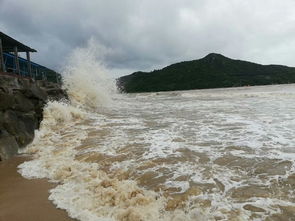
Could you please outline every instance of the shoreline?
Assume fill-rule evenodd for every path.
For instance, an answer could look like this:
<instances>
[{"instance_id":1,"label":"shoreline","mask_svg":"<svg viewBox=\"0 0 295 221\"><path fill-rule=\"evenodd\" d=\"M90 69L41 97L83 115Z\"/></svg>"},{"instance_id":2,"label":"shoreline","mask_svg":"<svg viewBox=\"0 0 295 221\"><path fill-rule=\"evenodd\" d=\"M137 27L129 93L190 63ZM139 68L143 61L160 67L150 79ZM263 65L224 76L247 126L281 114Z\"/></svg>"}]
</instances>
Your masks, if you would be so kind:
<instances>
[{"instance_id":1,"label":"shoreline","mask_svg":"<svg viewBox=\"0 0 295 221\"><path fill-rule=\"evenodd\" d=\"M55 184L49 182L45 179L26 179L17 172L17 166L30 158L22 156L16 156L8 160L0 161L0 175L1 179L0 186L0 221L21 221L25 220L36 221L74 221L76 220L69 217L66 211L56 208L52 202L48 200L49 194L49 190L53 188Z\"/></svg>"}]
</instances>

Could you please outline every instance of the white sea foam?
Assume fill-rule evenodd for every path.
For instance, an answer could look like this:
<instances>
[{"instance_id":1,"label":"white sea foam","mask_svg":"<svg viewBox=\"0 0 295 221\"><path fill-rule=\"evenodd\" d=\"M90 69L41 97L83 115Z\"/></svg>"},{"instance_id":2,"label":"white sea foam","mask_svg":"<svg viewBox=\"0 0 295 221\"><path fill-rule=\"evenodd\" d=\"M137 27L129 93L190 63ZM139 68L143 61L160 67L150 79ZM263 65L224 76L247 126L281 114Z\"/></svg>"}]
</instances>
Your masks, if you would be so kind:
<instances>
[{"instance_id":1,"label":"white sea foam","mask_svg":"<svg viewBox=\"0 0 295 221\"><path fill-rule=\"evenodd\" d=\"M34 153L34 160L26 162L19 166L20 173L27 178L48 178L52 181L60 183L57 187L51 190L49 199L53 201L59 208L66 209L71 217L86 221L103 220L189 220L193 213L188 216L179 210L172 213L163 213L166 199L158 193L146 190L137 186L136 182L129 180L122 180L115 178L115 174L109 175L101 170L99 164L82 162L75 159L78 151L76 149L87 136L86 132L81 130L81 126L76 123L81 123L81 118L76 118L78 110L73 107L71 113L58 112L69 106L51 102L46 107L44 113L44 119L35 141L27 147L26 153ZM83 116L85 121L87 113L78 115Z\"/></svg>"}]
</instances>

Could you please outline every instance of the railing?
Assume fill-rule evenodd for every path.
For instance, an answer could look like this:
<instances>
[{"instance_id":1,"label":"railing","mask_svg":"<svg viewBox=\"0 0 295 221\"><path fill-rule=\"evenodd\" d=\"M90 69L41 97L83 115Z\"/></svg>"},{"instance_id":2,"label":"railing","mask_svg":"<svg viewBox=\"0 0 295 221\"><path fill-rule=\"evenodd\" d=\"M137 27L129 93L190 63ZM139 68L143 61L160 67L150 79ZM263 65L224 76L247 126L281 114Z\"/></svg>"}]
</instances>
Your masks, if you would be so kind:
<instances>
[{"instance_id":1,"label":"railing","mask_svg":"<svg viewBox=\"0 0 295 221\"><path fill-rule=\"evenodd\" d=\"M13 73L23 77L26 77L31 78L35 80L44 80L56 83L60 83L61 81L61 75L52 70L33 62L29 62L31 63L31 74L29 73L28 66L28 62L25 58L18 57L19 65L19 73L16 73L15 57L13 54L7 53L3 53L4 61L4 67L6 72Z\"/></svg>"}]
</instances>

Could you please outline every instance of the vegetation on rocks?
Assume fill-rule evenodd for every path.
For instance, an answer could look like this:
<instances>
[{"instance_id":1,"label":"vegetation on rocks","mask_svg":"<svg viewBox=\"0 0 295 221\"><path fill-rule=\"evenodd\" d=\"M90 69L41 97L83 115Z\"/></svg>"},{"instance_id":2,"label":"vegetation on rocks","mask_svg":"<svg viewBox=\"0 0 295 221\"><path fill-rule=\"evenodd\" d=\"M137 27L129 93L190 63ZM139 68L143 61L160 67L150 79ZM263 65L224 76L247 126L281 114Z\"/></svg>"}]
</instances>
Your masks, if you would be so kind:
<instances>
[{"instance_id":1,"label":"vegetation on rocks","mask_svg":"<svg viewBox=\"0 0 295 221\"><path fill-rule=\"evenodd\" d=\"M137 72L117 79L117 85L122 92L149 92L166 91L183 90L198 89L213 88L232 87L260 85L278 84L295 83L295 68L279 65L263 65L245 61L231 59L219 54L212 53L201 59L176 63L159 70L155 70L151 72Z\"/></svg>"}]
</instances>

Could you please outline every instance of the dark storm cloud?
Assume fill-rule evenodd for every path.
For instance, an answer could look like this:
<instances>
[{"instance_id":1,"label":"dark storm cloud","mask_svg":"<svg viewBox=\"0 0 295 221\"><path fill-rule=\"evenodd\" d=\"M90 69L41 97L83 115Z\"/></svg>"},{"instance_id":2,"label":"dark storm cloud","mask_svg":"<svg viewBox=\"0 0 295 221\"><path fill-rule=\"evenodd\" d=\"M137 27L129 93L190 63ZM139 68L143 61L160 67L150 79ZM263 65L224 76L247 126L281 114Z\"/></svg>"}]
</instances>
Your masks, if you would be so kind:
<instances>
[{"instance_id":1,"label":"dark storm cloud","mask_svg":"<svg viewBox=\"0 0 295 221\"><path fill-rule=\"evenodd\" d=\"M199 58L211 52L218 52L231 57L263 63L279 63L295 67L295 60L293 56L295 52L295 2L291 0L278 1L274 0L250 0L246 1L238 0L164 0L160 1L150 0L121 0L96 1L90 0L79 1L71 0L61 0L57 1L49 0L28 0L24 1L14 0L0 0L0 29L21 41L26 43L39 51L33 58L37 61L54 68L58 67L63 64L64 58L73 48L84 46L91 37L95 38L97 43L107 50L105 61L108 66L117 70L137 70L158 68L162 66L173 62Z\"/></svg>"}]
</instances>

